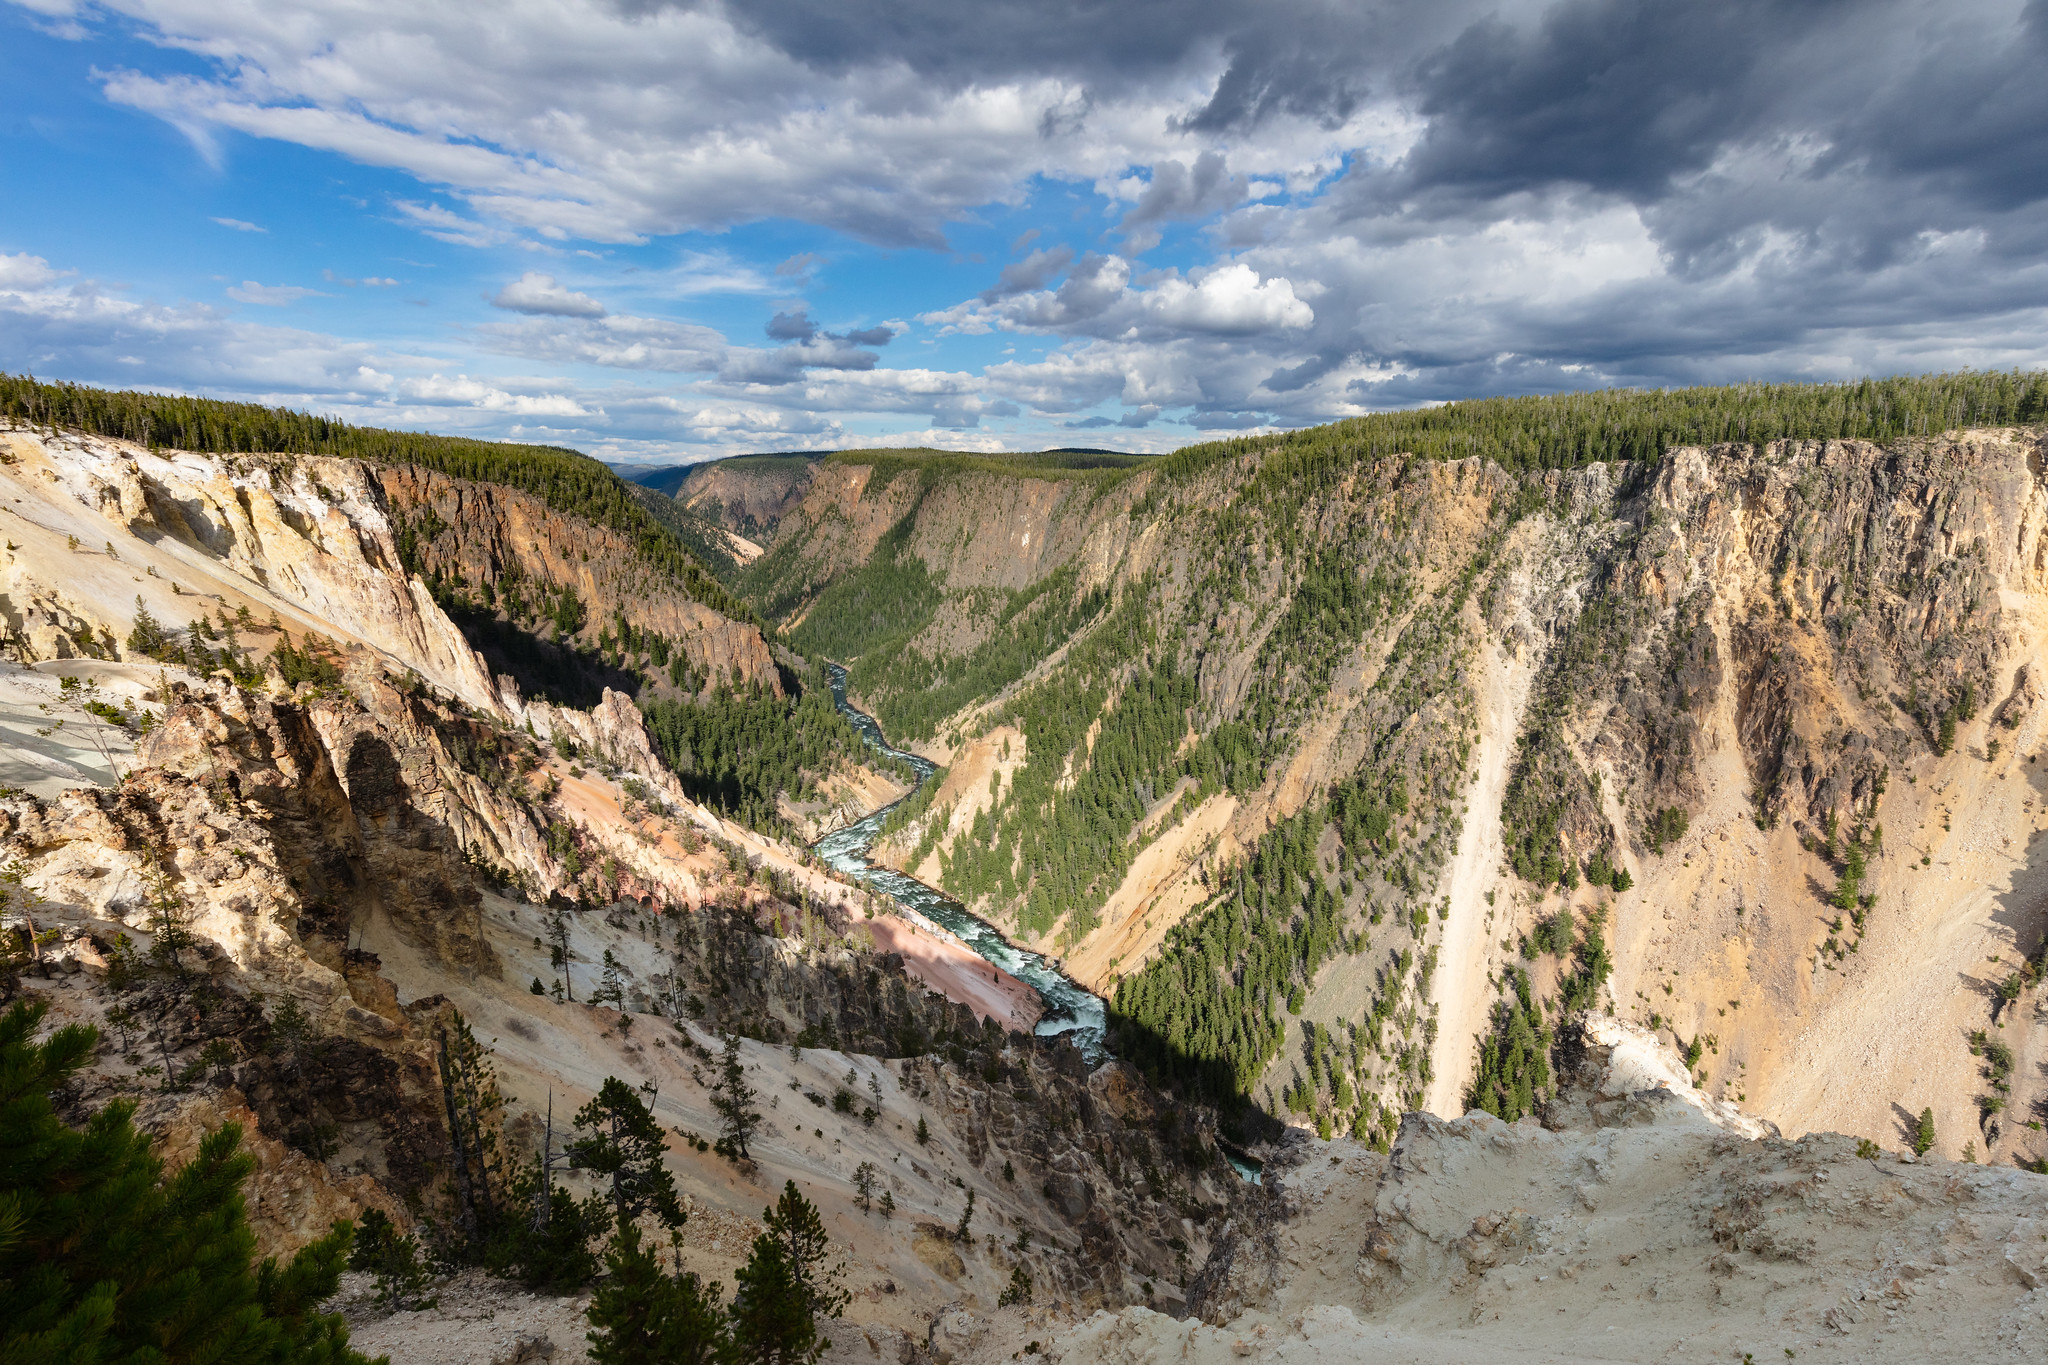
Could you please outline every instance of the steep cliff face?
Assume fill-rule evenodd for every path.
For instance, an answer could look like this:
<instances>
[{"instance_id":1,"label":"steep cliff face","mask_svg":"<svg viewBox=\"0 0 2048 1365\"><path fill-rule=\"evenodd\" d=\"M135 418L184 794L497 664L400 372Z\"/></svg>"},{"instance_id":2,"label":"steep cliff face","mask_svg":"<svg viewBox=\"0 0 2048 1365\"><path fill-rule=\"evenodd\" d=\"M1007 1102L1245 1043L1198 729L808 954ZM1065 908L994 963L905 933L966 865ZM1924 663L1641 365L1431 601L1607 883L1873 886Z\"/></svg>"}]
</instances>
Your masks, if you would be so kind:
<instances>
[{"instance_id":1,"label":"steep cliff face","mask_svg":"<svg viewBox=\"0 0 2048 1365\"><path fill-rule=\"evenodd\" d=\"M979 595L1000 599L1026 590L1062 566L1079 565L1084 589L1102 585L1131 532L1128 511L1144 483L1131 481L1132 469L1080 470L1017 461L1014 471L992 461L956 462L942 456L876 459L845 454L817 465L799 502L781 516L772 549L739 577L751 597L789 625L801 624L820 604L831 621L816 621L793 638L837 645L844 637L837 617L866 611L862 629L914 640L923 655L965 654L987 637L993 613L960 610ZM929 583L908 583L879 569L898 565ZM943 606L952 608L945 620L933 620ZM838 597L819 597L838 583Z\"/></svg>"},{"instance_id":2,"label":"steep cliff face","mask_svg":"<svg viewBox=\"0 0 2048 1365\"><path fill-rule=\"evenodd\" d=\"M1463 1109L1507 980L1526 971L1535 998L1587 990L1676 1041L1714 1090L1795 1131L1823 1125L1892 1139L1905 1115L1932 1106L1949 1148L2038 1161L2038 1080L2013 1061L2044 1051L2033 1015L2047 881L2031 851L2041 823L2037 662L2046 626L2040 433L1995 429L1892 442L1816 441L1672 449L1657 459L1516 476L1482 462L1362 456L1321 469L1257 442L1198 471L1137 470L1105 488L987 471L824 463L757 584L814 634L886 639L853 673L860 697L956 769L907 810L884 852L1065 961L1182 1049L1196 1039L1278 1114L1389 1137L1400 1108Z\"/></svg>"},{"instance_id":3,"label":"steep cliff face","mask_svg":"<svg viewBox=\"0 0 2048 1365\"><path fill-rule=\"evenodd\" d=\"M2040 827L2036 672L2044 626L2042 445L2034 432L1982 432L1885 449L1855 441L1675 451L1644 480L1639 496L1588 509L1627 528L1606 550L1560 535L1548 546L1582 571L1586 606L1559 627L1535 694L1544 701L1548 766L1527 785L1525 812L1549 805L1562 843L1579 859L1611 840L1641 889L1617 902L1616 999L1709 1048L1696 1063L1713 1084L1793 1129L1824 1125L1891 1139L1924 1107L1933 1108L1950 1147L2037 1160L2031 1133L1998 1110L2030 1110L2041 1099L2032 1077L2013 1088L1958 1039L1991 1028L1986 998L2008 982L2031 1001L2024 960L2042 944L2042 872L2030 851ZM2005 1012L2002 1047L2039 1048L2019 1010Z\"/></svg>"},{"instance_id":4,"label":"steep cliff face","mask_svg":"<svg viewBox=\"0 0 2048 1365\"><path fill-rule=\"evenodd\" d=\"M369 469L358 462L309 457L249 456L237 461L172 452L153 452L122 442L78 435L43 435L20 429L0 433L0 520L6 528L0 612L18 658L129 658L127 639L141 609L174 629L201 615L242 616L249 644L260 653L277 643L272 618L294 636L310 632L366 646L399 668L409 668L472 705L496 709L498 691L482 662L426 591L403 574L384 495Z\"/></svg>"},{"instance_id":5,"label":"steep cliff face","mask_svg":"<svg viewBox=\"0 0 2048 1365\"><path fill-rule=\"evenodd\" d=\"M0 811L6 845L42 901L33 917L59 940L42 967L62 1016L99 1025L107 1050L79 1090L82 1104L141 1089L189 1089L199 1076L236 1086L216 1102L226 1112L252 1105L271 1144L265 1179L281 1180L313 1202L271 1209L277 1238L318 1227L315 1215L430 1194L447 1145L426 1026L436 1015L432 1000L402 1006L370 956L349 949L373 905L460 971L492 971L494 961L475 933L474 897L458 855L389 824L388 799L365 794L360 806L343 791L329 753L304 715L186 701L158 732L163 754L189 760L176 766L140 768L116 789L76 789L54 803L15 796ZM177 1132L198 1121L168 1093L144 1115ZM284 1161L277 1143L338 1158L334 1168ZM343 1177L365 1172L384 1183L364 1188Z\"/></svg>"},{"instance_id":6,"label":"steep cliff face","mask_svg":"<svg viewBox=\"0 0 2048 1365\"><path fill-rule=\"evenodd\" d=\"M680 478L649 480L649 486L669 495L690 510L714 520L750 541L765 544L776 537L781 519L804 501L817 467L817 460L806 456L755 456L715 461L690 467Z\"/></svg>"},{"instance_id":7,"label":"steep cliff face","mask_svg":"<svg viewBox=\"0 0 2048 1365\"><path fill-rule=\"evenodd\" d=\"M684 585L659 572L623 535L550 509L537 497L497 485L476 483L406 465L377 470L384 493L408 532L406 546L420 572L465 594L481 594L487 606L505 605L518 618L521 603L544 621L565 589L583 606L574 629L561 629L568 617L558 618L552 636L589 647L623 621L631 630L661 636L698 677L753 684L781 695L782 679L758 627L731 619L696 599Z\"/></svg>"}]
</instances>

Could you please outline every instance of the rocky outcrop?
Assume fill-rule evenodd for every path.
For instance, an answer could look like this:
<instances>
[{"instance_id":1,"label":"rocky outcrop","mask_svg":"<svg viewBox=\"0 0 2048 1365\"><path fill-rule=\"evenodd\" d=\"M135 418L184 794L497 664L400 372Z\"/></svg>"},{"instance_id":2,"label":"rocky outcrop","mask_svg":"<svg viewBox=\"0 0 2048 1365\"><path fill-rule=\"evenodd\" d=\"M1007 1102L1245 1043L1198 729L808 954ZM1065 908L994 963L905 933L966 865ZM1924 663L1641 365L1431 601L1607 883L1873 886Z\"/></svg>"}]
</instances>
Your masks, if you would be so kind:
<instances>
[{"instance_id":1,"label":"rocky outcrop","mask_svg":"<svg viewBox=\"0 0 2048 1365\"><path fill-rule=\"evenodd\" d=\"M2048 1341L2048 1306L2040 1297L2048 1177L1881 1152L1838 1135L1748 1139L1726 1130L1665 1089L1640 1091L1596 1128L1552 1132L1532 1118L1510 1126L1477 1111L1453 1122L1411 1113L1390 1156L1303 1137L1265 1171L1269 1189L1256 1222L1240 1215L1216 1242L1181 1321L1139 1308L1097 1313L1051 1335L997 1318L979 1325L980 1359L996 1360L1038 1334L1045 1358L1057 1362L1266 1361L1657 1359L1707 1343L1735 1359L1838 1354L1860 1360L1982 1359Z\"/></svg>"},{"instance_id":2,"label":"rocky outcrop","mask_svg":"<svg viewBox=\"0 0 2048 1365\"><path fill-rule=\"evenodd\" d=\"M1597 473L1582 470L1556 480L1593 518L1618 517L1628 529L1589 569L1605 586L1599 598L1626 621L1579 625L1577 631L1618 629L1625 639L1621 689L1586 688L1608 714L1589 723L1588 752L1630 777L1645 806L1698 805L1703 791L1697 761L1710 715L1727 697L1759 818L1848 823L1873 804L1886 772L1940 747L1943 718L1968 717L2005 699L2019 615L2013 604L2048 585L2041 563L2048 490L2039 477L2040 440L2029 433L1990 432L1883 447L1855 440L1673 450L1630 492L1596 487Z\"/></svg>"},{"instance_id":3,"label":"rocky outcrop","mask_svg":"<svg viewBox=\"0 0 2048 1365\"><path fill-rule=\"evenodd\" d=\"M428 1025L438 1009L431 1000L403 1007L372 956L353 949L350 941L369 914L385 915L451 971L491 971L493 958L474 930L475 893L459 855L404 809L398 788L370 798L360 764L350 796L310 716L297 706L185 699L151 738L159 766L142 766L116 789L75 789L53 803L20 796L0 801L0 842L42 899L37 922L63 942L44 971L65 987L55 997L65 1017L98 1026L108 1049L71 1096L80 1114L152 1076L201 1092L182 1107L153 1102L142 1120L175 1135L230 1118L244 1124L259 1165L256 1193L269 1200L258 1229L280 1245L351 1210L437 1191L447 1147ZM346 1172L288 1158L288 1151L332 1157ZM355 1176L381 1180L382 1196Z\"/></svg>"},{"instance_id":4,"label":"rocky outcrop","mask_svg":"<svg viewBox=\"0 0 2048 1365\"><path fill-rule=\"evenodd\" d=\"M1203 1106L1173 1103L1128 1065L1114 1062L1091 1070L1078 1050L1064 1039L1009 1032L908 979L896 955L847 949L828 917L810 942L764 934L766 915L783 913L772 904L744 912L711 907L681 921L673 961L682 1011L713 1033L730 1029L768 1042L902 1060L896 1074L901 1088L970 1171L1024 1200L1035 1223L1056 1232L1021 1256L1042 1298L1089 1304L1130 1302L1145 1281L1168 1303L1207 1253L1212 1231L1231 1216L1244 1189L1216 1149L1215 1116ZM959 1265L950 1231L934 1226L918 1254L937 1272Z\"/></svg>"},{"instance_id":5,"label":"rocky outcrop","mask_svg":"<svg viewBox=\"0 0 2048 1365\"><path fill-rule=\"evenodd\" d=\"M1031 1268L1035 1279L1059 1297L1084 1306L1132 1301L1134 1285L1149 1281L1162 1303L1173 1301L1245 1190L1215 1148L1214 1116L1196 1106L1175 1106L1124 1064L1112 1063L1090 1072L1070 1044L1012 1034L1005 1041L989 1036L980 1047L917 1059L906 1070L906 1084L958 1138L970 1164L984 1170L1013 1167L1020 1189L1038 1191L1051 1226L1068 1230Z\"/></svg>"},{"instance_id":6,"label":"rocky outcrop","mask_svg":"<svg viewBox=\"0 0 2048 1365\"><path fill-rule=\"evenodd\" d=\"M264 811L278 862L295 870L304 934L345 940L349 924L374 915L385 915L434 960L454 970L495 971L477 921L479 897L464 860L513 870L543 895L559 888L562 874L544 850L543 827L518 776L516 752L505 752L495 785L460 765L451 748L472 756L483 738L522 752L532 742L458 717L431 702L403 694L372 670L355 669L348 696L306 696L302 702L274 701L226 688L213 698L173 706L137 752L146 781L175 780L232 796Z\"/></svg>"},{"instance_id":7,"label":"rocky outcrop","mask_svg":"<svg viewBox=\"0 0 2048 1365\"><path fill-rule=\"evenodd\" d=\"M315 457L253 456L238 460L147 450L119 441L13 431L0 436L11 458L0 464L0 482L13 488L0 611L18 641L17 652L40 658L121 656L140 601L159 621L175 627L202 612L248 610L259 625L276 614L290 631L312 631L369 646L396 667L412 670L472 705L495 708L497 691L477 655L425 590L402 572L383 491L360 462Z\"/></svg>"},{"instance_id":8,"label":"rocky outcrop","mask_svg":"<svg viewBox=\"0 0 2048 1365\"><path fill-rule=\"evenodd\" d=\"M375 1208L401 1228L410 1225L413 1215L376 1179L366 1174L341 1174L264 1133L264 1121L233 1086L185 1097L160 1118L146 1112L138 1117L159 1139L158 1153L168 1170L177 1170L194 1158L205 1135L231 1122L242 1131L241 1148L255 1160L255 1170L242 1187L248 1222L256 1241L256 1256L287 1260L300 1247L327 1234L335 1220L353 1221Z\"/></svg>"},{"instance_id":9,"label":"rocky outcrop","mask_svg":"<svg viewBox=\"0 0 2048 1365\"><path fill-rule=\"evenodd\" d=\"M777 1044L802 1037L806 1046L831 1047L881 1057L911 1056L932 1048L984 1046L984 1027L970 1007L951 1001L907 976L901 956L846 947L852 924L845 911L804 896L793 886L780 888L803 905L772 899L747 907L713 901L682 924L676 943L672 968L678 996L691 995L706 1027L733 1030ZM805 915L814 918L815 937L839 940L813 944L797 932Z\"/></svg>"}]
</instances>

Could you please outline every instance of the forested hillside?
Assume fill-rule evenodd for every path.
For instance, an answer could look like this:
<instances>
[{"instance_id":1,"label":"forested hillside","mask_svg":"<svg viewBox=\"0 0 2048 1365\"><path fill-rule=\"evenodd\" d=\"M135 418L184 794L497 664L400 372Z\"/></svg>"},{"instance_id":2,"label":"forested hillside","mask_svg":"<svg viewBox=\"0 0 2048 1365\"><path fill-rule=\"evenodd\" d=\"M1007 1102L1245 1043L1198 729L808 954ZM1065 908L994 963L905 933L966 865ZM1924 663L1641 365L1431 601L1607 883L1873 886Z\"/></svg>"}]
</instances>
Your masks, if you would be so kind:
<instances>
[{"instance_id":1,"label":"forested hillside","mask_svg":"<svg viewBox=\"0 0 2048 1365\"><path fill-rule=\"evenodd\" d=\"M1763 383L1652 391L1621 389L1533 397L1484 399L1374 415L1268 438L1249 438L1184 448L1168 458L1169 470L1182 477L1249 450L1271 451L1274 457L1261 463L1260 479L1279 483L1324 472L1362 457L1405 454L1443 461L1479 457L1516 471L1571 468L1594 462L1656 460L1672 447L1819 439L1883 441L1961 429L2035 424L2048 419L2048 373L1969 371L1942 375L1872 379L1833 384Z\"/></svg>"},{"instance_id":2,"label":"forested hillside","mask_svg":"<svg viewBox=\"0 0 2048 1365\"><path fill-rule=\"evenodd\" d=\"M1075 470L1055 463L849 452L827 460L742 587L799 650L851 661L852 686L894 735L977 777L930 789L900 813L885 849L1027 942L1043 943L1112 996L1123 1049L1165 1079L1385 1142L1401 1108L1480 1104L1512 1118L1548 1093L1558 1022L1597 1002L1665 1030L1727 1097L1783 1093L1763 1077L1791 1019L1846 980L1886 894L1874 890L1885 792L1920 794L1902 775L1956 752L1970 721L2007 697L2024 634L1996 615L1995 582L2021 592L2018 523L2036 494L2002 485L2048 415L2048 376L1969 372L1925 378L1473 401ZM1700 841L1748 830L1742 900L1673 928L1659 916L1679 887L1708 904ZM1762 976L1744 989L1715 947L1724 913ZM1817 884L1812 920L1788 910ZM1764 928L1753 906L1785 897Z\"/></svg>"},{"instance_id":3,"label":"forested hillside","mask_svg":"<svg viewBox=\"0 0 2048 1365\"><path fill-rule=\"evenodd\" d=\"M1043 658L1102 608L1102 595L1059 570L1063 550L1048 550L1043 535L1070 536L1080 531L1087 515L1157 459L1074 451L992 458L930 451L860 451L837 454L818 464L808 498L780 527L773 548L735 580L800 653L852 662L850 686L873 704L888 731L905 738L929 738L937 722L973 700L994 695ZM942 525L954 541L942 547L930 538ZM904 648L926 631L931 635L917 650ZM1010 512L1023 516L1021 533L1009 524ZM1033 525L1043 528L1038 545L1028 540Z\"/></svg>"}]
</instances>

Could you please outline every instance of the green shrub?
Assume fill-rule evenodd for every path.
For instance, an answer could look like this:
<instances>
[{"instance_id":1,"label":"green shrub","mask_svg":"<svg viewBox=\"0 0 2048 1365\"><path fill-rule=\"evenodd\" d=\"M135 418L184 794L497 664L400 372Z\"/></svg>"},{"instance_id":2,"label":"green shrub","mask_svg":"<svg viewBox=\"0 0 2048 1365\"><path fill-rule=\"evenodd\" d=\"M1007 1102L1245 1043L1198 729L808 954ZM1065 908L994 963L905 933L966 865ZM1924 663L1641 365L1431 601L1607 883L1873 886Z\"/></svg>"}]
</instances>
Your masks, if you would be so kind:
<instances>
[{"instance_id":1,"label":"green shrub","mask_svg":"<svg viewBox=\"0 0 2048 1365\"><path fill-rule=\"evenodd\" d=\"M344 1221L282 1265L272 1258L257 1265L240 1189L255 1161L239 1149L241 1128L229 1123L205 1137L191 1163L167 1176L149 1135L134 1129L130 1102L113 1101L76 1131L58 1121L50 1099L93 1054L97 1030L73 1024L38 1043L32 1040L48 1009L40 1002L21 1002L0 1018L0 1120L0 1208L6 1234L0 1241L0 1359L24 1362L243 1360L296 1365L369 1365L350 1348L342 1318L317 1311L336 1290L354 1232Z\"/></svg>"},{"instance_id":2,"label":"green shrub","mask_svg":"<svg viewBox=\"0 0 2048 1365\"><path fill-rule=\"evenodd\" d=\"M1689 827L1688 817L1682 809L1675 807L1666 807L1654 811L1644 827L1644 837L1653 854L1661 855L1665 846L1684 837Z\"/></svg>"}]
</instances>

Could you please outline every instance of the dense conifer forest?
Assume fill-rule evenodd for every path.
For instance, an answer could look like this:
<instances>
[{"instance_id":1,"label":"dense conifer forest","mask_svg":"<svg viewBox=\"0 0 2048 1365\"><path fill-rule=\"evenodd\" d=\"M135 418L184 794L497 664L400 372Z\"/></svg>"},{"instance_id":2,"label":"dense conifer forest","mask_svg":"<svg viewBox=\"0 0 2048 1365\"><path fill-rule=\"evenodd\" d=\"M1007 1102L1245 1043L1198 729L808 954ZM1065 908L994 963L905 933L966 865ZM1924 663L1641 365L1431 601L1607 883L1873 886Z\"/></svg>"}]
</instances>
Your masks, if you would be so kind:
<instances>
[{"instance_id":1,"label":"dense conifer forest","mask_svg":"<svg viewBox=\"0 0 2048 1365\"><path fill-rule=\"evenodd\" d=\"M2048 372L1965 371L1956 373L1823 384L1756 383L1672 390L1618 389L1540 396L1462 401L1436 407L1381 413L1272 437L1251 437L1187 447L1166 458L1168 472L1185 479L1245 451L1271 449L1257 476L1263 482L1284 485L1366 457L1401 455L1450 460L1480 457L1514 471L1570 468L1599 461L1649 460L1676 446L1742 442L1758 444L1784 439L1860 439L1880 442L1965 427L2028 425L2048 420Z\"/></svg>"},{"instance_id":2,"label":"dense conifer forest","mask_svg":"<svg viewBox=\"0 0 2048 1365\"><path fill-rule=\"evenodd\" d=\"M658 751L691 798L753 828L788 835L794 833L776 806L781 795L801 803L816 797L815 779L836 769L862 762L888 767L906 783L911 776L907 766L885 762L865 750L859 734L835 708L823 671L812 671L792 697L777 697L763 689L719 684L699 697L646 702L641 709Z\"/></svg>"}]
</instances>

